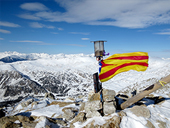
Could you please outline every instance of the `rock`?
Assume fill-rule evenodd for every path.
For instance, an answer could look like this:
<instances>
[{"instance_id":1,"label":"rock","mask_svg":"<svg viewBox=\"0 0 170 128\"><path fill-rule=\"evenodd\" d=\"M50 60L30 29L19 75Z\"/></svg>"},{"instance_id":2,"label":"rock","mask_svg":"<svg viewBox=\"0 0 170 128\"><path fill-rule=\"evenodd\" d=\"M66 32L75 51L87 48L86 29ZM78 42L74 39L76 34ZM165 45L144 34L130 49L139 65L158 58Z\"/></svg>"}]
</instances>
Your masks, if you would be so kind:
<instances>
[{"instance_id":1,"label":"rock","mask_svg":"<svg viewBox=\"0 0 170 128\"><path fill-rule=\"evenodd\" d=\"M49 98L55 100L55 97L52 93L48 92L50 93L46 93L44 97L45 98Z\"/></svg>"},{"instance_id":2,"label":"rock","mask_svg":"<svg viewBox=\"0 0 170 128\"><path fill-rule=\"evenodd\" d=\"M103 88L102 91L103 97L103 101L106 102L111 101L115 101L115 97L116 93L114 90L110 90L106 89Z\"/></svg>"},{"instance_id":3,"label":"rock","mask_svg":"<svg viewBox=\"0 0 170 128\"><path fill-rule=\"evenodd\" d=\"M118 112L118 114L121 120L122 120L123 117L128 115L123 111L119 111L121 112Z\"/></svg>"},{"instance_id":4,"label":"rock","mask_svg":"<svg viewBox=\"0 0 170 128\"><path fill-rule=\"evenodd\" d=\"M55 119L47 117L46 118L52 123L59 124L63 126L67 126L67 122L63 120L59 119Z\"/></svg>"},{"instance_id":5,"label":"rock","mask_svg":"<svg viewBox=\"0 0 170 128\"><path fill-rule=\"evenodd\" d=\"M67 122L63 120L55 120L56 123L62 125L63 126L67 126Z\"/></svg>"},{"instance_id":6,"label":"rock","mask_svg":"<svg viewBox=\"0 0 170 128\"><path fill-rule=\"evenodd\" d=\"M84 122L86 119L86 113L84 112L80 112L74 119L71 123L80 122Z\"/></svg>"},{"instance_id":7,"label":"rock","mask_svg":"<svg viewBox=\"0 0 170 128\"><path fill-rule=\"evenodd\" d=\"M5 116L5 111L4 113L3 109L0 109L0 118Z\"/></svg>"},{"instance_id":8,"label":"rock","mask_svg":"<svg viewBox=\"0 0 170 128\"><path fill-rule=\"evenodd\" d=\"M35 128L35 127L37 124L37 122L22 122L23 128Z\"/></svg>"},{"instance_id":9,"label":"rock","mask_svg":"<svg viewBox=\"0 0 170 128\"><path fill-rule=\"evenodd\" d=\"M119 128L119 126L121 121L120 117L116 116L113 116L111 119L107 120L105 124L103 124L101 128Z\"/></svg>"},{"instance_id":10,"label":"rock","mask_svg":"<svg viewBox=\"0 0 170 128\"><path fill-rule=\"evenodd\" d=\"M160 121L161 120L156 120L156 121L158 124L159 128L166 128L166 122Z\"/></svg>"},{"instance_id":11,"label":"rock","mask_svg":"<svg viewBox=\"0 0 170 128\"><path fill-rule=\"evenodd\" d=\"M94 93L91 97L90 96L88 100L91 101L98 101L96 100L100 101L100 92L96 93Z\"/></svg>"},{"instance_id":12,"label":"rock","mask_svg":"<svg viewBox=\"0 0 170 128\"><path fill-rule=\"evenodd\" d=\"M147 119L147 124L145 126L149 128L155 128L155 126L148 120Z\"/></svg>"},{"instance_id":13,"label":"rock","mask_svg":"<svg viewBox=\"0 0 170 128\"><path fill-rule=\"evenodd\" d=\"M48 106L53 105L59 105L59 107L63 107L71 104L76 104L73 102L64 102L55 101L51 102Z\"/></svg>"},{"instance_id":14,"label":"rock","mask_svg":"<svg viewBox=\"0 0 170 128\"><path fill-rule=\"evenodd\" d=\"M146 118L150 118L151 115L149 109L145 107L141 106L135 106L130 109L129 110L138 117L140 116Z\"/></svg>"},{"instance_id":15,"label":"rock","mask_svg":"<svg viewBox=\"0 0 170 128\"><path fill-rule=\"evenodd\" d=\"M25 116L18 115L17 117L20 122L29 122L35 120L33 118Z\"/></svg>"},{"instance_id":16,"label":"rock","mask_svg":"<svg viewBox=\"0 0 170 128\"><path fill-rule=\"evenodd\" d=\"M96 127L95 127L94 122L95 124L95 120L94 120L90 122L85 126L82 128L98 128Z\"/></svg>"},{"instance_id":17,"label":"rock","mask_svg":"<svg viewBox=\"0 0 170 128\"><path fill-rule=\"evenodd\" d=\"M0 128L2 128L3 125L9 122L14 122L19 119L15 116L6 116L1 118L0 119Z\"/></svg>"},{"instance_id":18,"label":"rock","mask_svg":"<svg viewBox=\"0 0 170 128\"><path fill-rule=\"evenodd\" d=\"M80 107L79 112L83 111L85 106L85 102L82 102Z\"/></svg>"},{"instance_id":19,"label":"rock","mask_svg":"<svg viewBox=\"0 0 170 128\"><path fill-rule=\"evenodd\" d=\"M67 97L64 101L65 102L75 102L75 99L71 97Z\"/></svg>"},{"instance_id":20,"label":"rock","mask_svg":"<svg viewBox=\"0 0 170 128\"><path fill-rule=\"evenodd\" d=\"M104 102L103 105L103 109L104 115L106 115L111 114L116 112L116 108L113 102Z\"/></svg>"},{"instance_id":21,"label":"rock","mask_svg":"<svg viewBox=\"0 0 170 128\"><path fill-rule=\"evenodd\" d=\"M88 96L88 102L89 100L94 93L94 91L89 91Z\"/></svg>"},{"instance_id":22,"label":"rock","mask_svg":"<svg viewBox=\"0 0 170 128\"><path fill-rule=\"evenodd\" d=\"M96 116L101 116L101 114L97 111L101 109L102 109L102 103L99 101L89 101L91 102L86 102L85 105L85 110L87 119L88 118Z\"/></svg>"},{"instance_id":23,"label":"rock","mask_svg":"<svg viewBox=\"0 0 170 128\"><path fill-rule=\"evenodd\" d=\"M120 122L120 117L116 116L114 116L108 120L106 120L106 123L102 125L95 124L95 120L94 120L90 122L85 126L82 128L119 128Z\"/></svg>"},{"instance_id":24,"label":"rock","mask_svg":"<svg viewBox=\"0 0 170 128\"><path fill-rule=\"evenodd\" d=\"M21 102L21 106L24 107L26 107L33 102L35 101L32 99L28 99L27 101Z\"/></svg>"},{"instance_id":25,"label":"rock","mask_svg":"<svg viewBox=\"0 0 170 128\"><path fill-rule=\"evenodd\" d=\"M75 112L78 112L78 110L74 108L69 107L67 108L63 108L62 111L64 112L63 117L64 118L68 121L72 120L75 116Z\"/></svg>"},{"instance_id":26,"label":"rock","mask_svg":"<svg viewBox=\"0 0 170 128\"><path fill-rule=\"evenodd\" d=\"M21 124L19 124L12 122L8 122L4 124L1 128L20 128L21 126Z\"/></svg>"},{"instance_id":27,"label":"rock","mask_svg":"<svg viewBox=\"0 0 170 128\"><path fill-rule=\"evenodd\" d=\"M73 120L70 125L70 128L74 128L74 123L77 122L84 122L86 119L86 113L82 112L80 112Z\"/></svg>"}]
</instances>

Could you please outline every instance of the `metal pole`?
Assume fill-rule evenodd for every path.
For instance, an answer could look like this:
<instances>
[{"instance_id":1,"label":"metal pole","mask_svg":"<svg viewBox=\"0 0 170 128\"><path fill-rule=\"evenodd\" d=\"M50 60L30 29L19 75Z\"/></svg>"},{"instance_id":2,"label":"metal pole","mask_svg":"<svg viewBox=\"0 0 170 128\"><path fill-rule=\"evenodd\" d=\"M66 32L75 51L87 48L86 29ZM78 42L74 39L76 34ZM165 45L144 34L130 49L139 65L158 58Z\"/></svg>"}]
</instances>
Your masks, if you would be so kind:
<instances>
[{"instance_id":1,"label":"metal pole","mask_svg":"<svg viewBox=\"0 0 170 128\"><path fill-rule=\"evenodd\" d=\"M99 92L99 83L98 72L93 74L94 87L94 92L97 93Z\"/></svg>"},{"instance_id":2,"label":"metal pole","mask_svg":"<svg viewBox=\"0 0 170 128\"><path fill-rule=\"evenodd\" d=\"M124 109L130 106L143 98L153 92L157 90L163 86L168 83L170 83L170 75L166 76L166 77L162 79L158 82L150 86L144 90L140 93L139 93L133 97L129 99L123 103L122 103L120 107L122 108L120 109Z\"/></svg>"}]
</instances>

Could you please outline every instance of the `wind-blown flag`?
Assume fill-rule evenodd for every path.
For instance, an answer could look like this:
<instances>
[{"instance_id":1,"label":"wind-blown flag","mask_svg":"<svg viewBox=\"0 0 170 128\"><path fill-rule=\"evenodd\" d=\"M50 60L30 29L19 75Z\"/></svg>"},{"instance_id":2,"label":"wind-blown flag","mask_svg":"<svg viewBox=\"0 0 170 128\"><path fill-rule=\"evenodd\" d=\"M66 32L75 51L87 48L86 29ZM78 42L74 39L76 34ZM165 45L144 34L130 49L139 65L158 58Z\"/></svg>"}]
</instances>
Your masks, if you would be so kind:
<instances>
[{"instance_id":1,"label":"wind-blown flag","mask_svg":"<svg viewBox=\"0 0 170 128\"><path fill-rule=\"evenodd\" d=\"M115 54L106 59L101 61L101 71L99 75L99 78L101 82L104 82L110 79L116 75L122 72L125 72L131 70L141 71L145 71L147 69L148 65L148 60L149 58L148 53L144 52L135 52L131 53Z\"/></svg>"}]
</instances>

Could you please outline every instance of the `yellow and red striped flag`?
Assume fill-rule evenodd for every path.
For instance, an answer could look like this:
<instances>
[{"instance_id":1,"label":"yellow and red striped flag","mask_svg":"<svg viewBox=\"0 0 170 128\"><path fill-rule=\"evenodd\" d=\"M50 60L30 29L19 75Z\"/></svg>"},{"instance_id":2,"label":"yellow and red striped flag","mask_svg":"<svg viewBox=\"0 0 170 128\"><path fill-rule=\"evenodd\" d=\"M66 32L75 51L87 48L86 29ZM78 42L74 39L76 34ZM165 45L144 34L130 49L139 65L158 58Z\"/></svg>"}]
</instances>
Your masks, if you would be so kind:
<instances>
[{"instance_id":1,"label":"yellow and red striped flag","mask_svg":"<svg viewBox=\"0 0 170 128\"><path fill-rule=\"evenodd\" d=\"M115 54L106 59L101 61L101 71L99 75L99 78L101 82L104 82L110 79L116 75L122 72L125 72L131 70L141 71L145 71L147 69L148 65L148 60L149 58L148 53L144 52L135 52L131 53Z\"/></svg>"}]
</instances>

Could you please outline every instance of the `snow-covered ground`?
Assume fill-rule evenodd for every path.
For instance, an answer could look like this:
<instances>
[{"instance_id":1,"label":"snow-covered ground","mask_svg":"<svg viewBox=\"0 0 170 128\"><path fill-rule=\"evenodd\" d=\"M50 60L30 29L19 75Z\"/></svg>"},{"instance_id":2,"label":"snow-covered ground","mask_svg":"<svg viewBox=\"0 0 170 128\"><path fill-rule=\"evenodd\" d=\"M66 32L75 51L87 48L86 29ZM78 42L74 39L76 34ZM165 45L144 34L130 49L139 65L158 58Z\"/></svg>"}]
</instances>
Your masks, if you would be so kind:
<instances>
[{"instance_id":1,"label":"snow-covered ground","mask_svg":"<svg viewBox=\"0 0 170 128\"><path fill-rule=\"evenodd\" d=\"M79 72L87 73L92 75L93 73L98 72L98 63L93 55L75 54L68 55L62 54L51 55L42 53L42 54L35 53L31 54L23 54L15 52L7 52L3 53L0 53L0 59L13 55L24 58L27 58L27 60L20 61L16 61L11 63L0 62L0 71L6 71L4 70L13 71L17 71L22 73L25 75L29 76L30 79L37 81L37 77L41 76L40 72L49 72L53 74L57 74L59 72L65 73L70 72L74 73ZM147 70L143 72L131 71L120 73L110 80L102 84L103 88L114 90L118 93L125 92L125 91L130 93L134 90L142 90L152 84L156 82L162 78L170 74L170 58L157 58L149 57L149 66ZM151 104L146 107L151 111L151 116L149 119L137 117L127 109L123 110L127 113L127 117L123 117L122 121L120 125L121 128L148 128L145 126L148 120L157 128L161 128L160 125L160 121L165 123L164 128L170 128L170 102L169 97L170 89L169 87L165 89L162 88L154 93L152 93L156 96L162 96L167 99L163 104L159 105L155 105ZM24 108L19 105L15 107L15 111L12 110L12 108L8 108L8 113L13 115L19 112L24 112L29 109L31 114L31 115L46 116L51 117L55 113L55 117L56 117L63 113L62 110L63 108L57 105L53 105L46 107L48 103L53 102L46 99L41 99L40 104L33 106L29 106L26 108ZM93 120L96 120L96 124L104 124L105 121L113 116L114 114L109 117L95 117L86 121L83 125L80 126L79 123L74 123L77 128L83 127L86 124ZM43 120L37 124L37 128L43 127L49 122ZM87 81L91 82L91 87L90 85L89 90L93 90L93 81L94 80L90 79ZM69 93L73 93L77 90L71 90L73 91ZM78 107L73 105L69 105L72 107ZM165 85L170 87L170 84ZM40 100L40 99L35 99L36 101Z\"/></svg>"}]
</instances>

